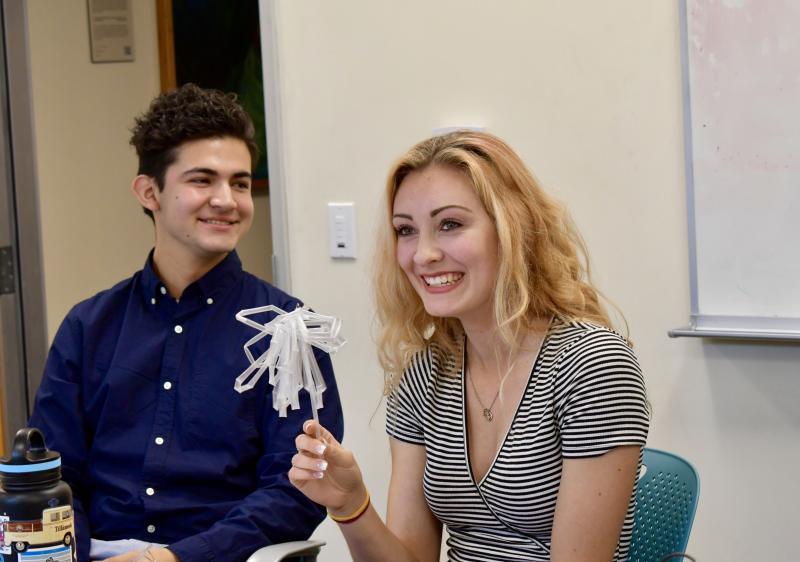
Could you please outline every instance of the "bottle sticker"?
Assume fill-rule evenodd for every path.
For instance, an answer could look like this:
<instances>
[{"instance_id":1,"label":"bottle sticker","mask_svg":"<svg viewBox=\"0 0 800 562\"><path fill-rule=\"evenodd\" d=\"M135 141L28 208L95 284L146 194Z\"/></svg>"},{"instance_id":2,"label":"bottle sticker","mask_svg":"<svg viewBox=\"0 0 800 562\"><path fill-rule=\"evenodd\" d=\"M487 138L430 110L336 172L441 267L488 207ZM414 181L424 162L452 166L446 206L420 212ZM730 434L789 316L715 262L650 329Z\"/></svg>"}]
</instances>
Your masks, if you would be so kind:
<instances>
[{"instance_id":1,"label":"bottle sticker","mask_svg":"<svg viewBox=\"0 0 800 562\"><path fill-rule=\"evenodd\" d=\"M4 515L0 515L0 553L4 555L5 554L10 554L12 553L10 545L7 545L5 539L6 522L9 521L9 517ZM4 557L0 556L0 562Z\"/></svg>"},{"instance_id":2,"label":"bottle sticker","mask_svg":"<svg viewBox=\"0 0 800 562\"><path fill-rule=\"evenodd\" d=\"M42 519L30 520L12 520L7 517L3 524L3 553L12 554L16 553L19 561L26 560L45 560L55 562L71 562L74 545L74 532L73 513L70 505L43 509Z\"/></svg>"}]
</instances>

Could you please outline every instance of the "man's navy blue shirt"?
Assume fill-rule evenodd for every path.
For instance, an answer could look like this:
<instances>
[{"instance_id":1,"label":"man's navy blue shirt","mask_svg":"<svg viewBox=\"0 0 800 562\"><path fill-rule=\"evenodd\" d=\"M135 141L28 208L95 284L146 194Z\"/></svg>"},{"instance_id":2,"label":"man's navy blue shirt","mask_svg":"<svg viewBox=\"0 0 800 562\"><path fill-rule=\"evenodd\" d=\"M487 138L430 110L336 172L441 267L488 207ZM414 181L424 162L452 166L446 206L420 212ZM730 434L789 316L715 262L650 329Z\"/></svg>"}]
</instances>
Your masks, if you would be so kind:
<instances>
[{"instance_id":1,"label":"man's navy blue shirt","mask_svg":"<svg viewBox=\"0 0 800 562\"><path fill-rule=\"evenodd\" d=\"M249 364L242 346L258 332L235 320L236 311L271 304L290 312L301 302L242 270L238 256L233 251L216 267L185 290L179 301L169 296L148 259L143 271L73 308L60 326L50 351L30 424L43 430L48 447L61 453L63 478L72 486L75 504L79 561L88 561L89 537L111 540L129 538L168 544L182 562L201 560L244 560L256 549L267 544L307 538L326 513L294 488L287 476L303 421L311 417L308 395L301 390L301 411L289 410L287 418L279 418L273 407L266 373L253 390L238 394L233 381ZM314 349L327 385L320 420L340 440L343 433L341 406L328 355ZM267 337L252 349L257 357L270 345ZM268 313L258 320L265 322L274 316Z\"/></svg>"}]
</instances>

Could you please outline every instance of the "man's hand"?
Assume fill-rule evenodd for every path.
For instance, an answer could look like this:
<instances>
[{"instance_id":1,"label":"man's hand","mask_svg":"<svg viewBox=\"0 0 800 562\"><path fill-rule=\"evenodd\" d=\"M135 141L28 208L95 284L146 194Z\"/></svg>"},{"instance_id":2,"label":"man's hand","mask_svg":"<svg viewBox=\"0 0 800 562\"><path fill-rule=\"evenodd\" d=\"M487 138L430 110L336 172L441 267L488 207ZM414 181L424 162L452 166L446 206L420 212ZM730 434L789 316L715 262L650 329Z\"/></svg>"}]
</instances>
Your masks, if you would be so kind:
<instances>
[{"instance_id":1,"label":"man's hand","mask_svg":"<svg viewBox=\"0 0 800 562\"><path fill-rule=\"evenodd\" d=\"M144 550L133 551L106 559L102 562L179 562L177 557L171 551L165 548L150 547Z\"/></svg>"}]
</instances>

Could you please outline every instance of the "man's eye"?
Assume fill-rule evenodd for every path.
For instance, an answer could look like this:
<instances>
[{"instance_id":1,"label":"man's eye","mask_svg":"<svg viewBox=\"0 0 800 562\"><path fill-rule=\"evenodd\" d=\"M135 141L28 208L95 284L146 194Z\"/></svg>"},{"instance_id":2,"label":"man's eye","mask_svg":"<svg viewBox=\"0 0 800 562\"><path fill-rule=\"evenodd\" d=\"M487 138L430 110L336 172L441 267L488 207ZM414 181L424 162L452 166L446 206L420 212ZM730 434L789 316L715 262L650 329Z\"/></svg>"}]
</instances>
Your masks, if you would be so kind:
<instances>
[{"instance_id":1,"label":"man's eye","mask_svg":"<svg viewBox=\"0 0 800 562\"><path fill-rule=\"evenodd\" d=\"M446 231L454 230L462 226L458 221L452 220L447 219L442 222L440 226L441 230Z\"/></svg>"},{"instance_id":2,"label":"man's eye","mask_svg":"<svg viewBox=\"0 0 800 562\"><path fill-rule=\"evenodd\" d=\"M206 185L210 183L209 179L205 177L194 177L189 179L190 183L200 184L202 185Z\"/></svg>"},{"instance_id":3,"label":"man's eye","mask_svg":"<svg viewBox=\"0 0 800 562\"><path fill-rule=\"evenodd\" d=\"M239 182L235 184L236 187L243 190L249 190L250 188L250 184L246 182Z\"/></svg>"}]
</instances>

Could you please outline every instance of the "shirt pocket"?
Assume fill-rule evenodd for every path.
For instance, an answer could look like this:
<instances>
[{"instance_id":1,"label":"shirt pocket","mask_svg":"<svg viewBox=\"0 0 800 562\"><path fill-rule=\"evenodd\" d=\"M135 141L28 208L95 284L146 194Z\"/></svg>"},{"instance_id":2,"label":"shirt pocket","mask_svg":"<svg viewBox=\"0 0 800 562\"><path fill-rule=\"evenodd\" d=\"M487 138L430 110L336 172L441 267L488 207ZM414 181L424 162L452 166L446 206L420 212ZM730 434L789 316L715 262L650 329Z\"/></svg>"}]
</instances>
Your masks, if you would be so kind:
<instances>
[{"instance_id":1,"label":"shirt pocket","mask_svg":"<svg viewBox=\"0 0 800 562\"><path fill-rule=\"evenodd\" d=\"M186 423L187 435L205 448L230 451L231 454L242 457L252 455L255 449L260 449L260 407L262 386L240 394L234 390L234 380L236 375L231 375L231 369L221 369L217 371L204 370L195 373L188 385L188 403L186 409Z\"/></svg>"}]
</instances>

